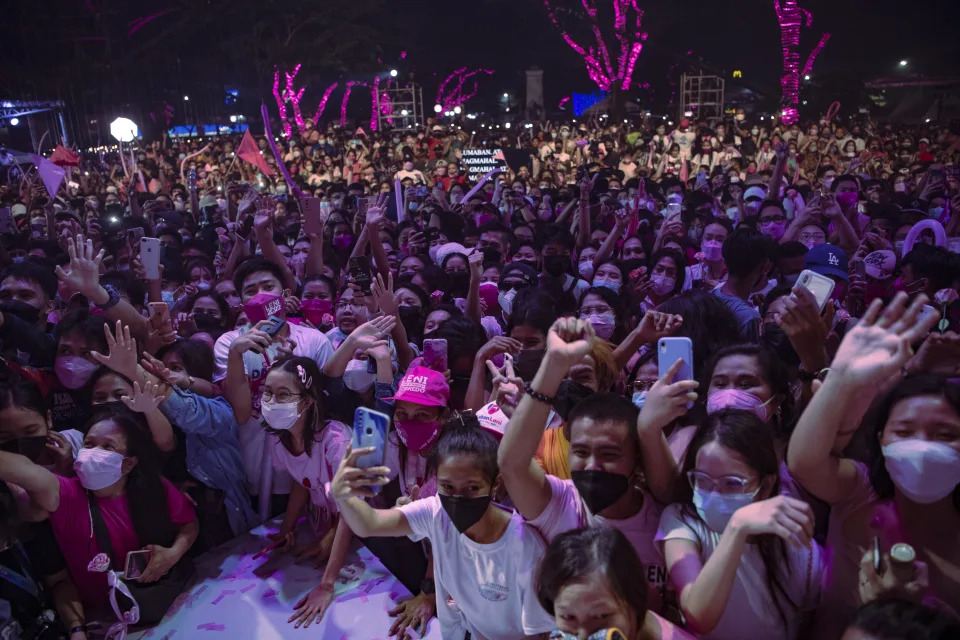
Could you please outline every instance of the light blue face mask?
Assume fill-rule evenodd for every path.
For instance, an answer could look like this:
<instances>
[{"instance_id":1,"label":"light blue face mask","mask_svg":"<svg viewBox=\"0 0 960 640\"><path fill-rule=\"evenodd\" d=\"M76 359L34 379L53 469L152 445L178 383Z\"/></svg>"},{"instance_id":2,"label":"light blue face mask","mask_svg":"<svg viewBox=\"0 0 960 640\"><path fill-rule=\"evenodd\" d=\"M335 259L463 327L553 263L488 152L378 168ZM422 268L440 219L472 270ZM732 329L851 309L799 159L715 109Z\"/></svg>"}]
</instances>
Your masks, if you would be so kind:
<instances>
[{"instance_id":1,"label":"light blue face mask","mask_svg":"<svg viewBox=\"0 0 960 640\"><path fill-rule=\"evenodd\" d=\"M711 530L717 533L723 532L732 516L737 510L752 503L759 490L750 493L734 494L722 494L710 491L704 491L698 488L694 488L692 501L700 517Z\"/></svg>"},{"instance_id":2,"label":"light blue face mask","mask_svg":"<svg viewBox=\"0 0 960 640\"><path fill-rule=\"evenodd\" d=\"M175 301L174 292L170 291L162 291L161 294L162 301L167 304L169 308L173 308Z\"/></svg>"},{"instance_id":3,"label":"light blue face mask","mask_svg":"<svg viewBox=\"0 0 960 640\"><path fill-rule=\"evenodd\" d=\"M633 404L639 409L642 409L645 403L648 393L647 389L641 391L633 392L632 400Z\"/></svg>"},{"instance_id":4,"label":"light blue face mask","mask_svg":"<svg viewBox=\"0 0 960 640\"><path fill-rule=\"evenodd\" d=\"M621 287L621 283L614 282L605 280L594 279L592 283L591 283L593 287L605 287L617 293L618 293Z\"/></svg>"},{"instance_id":5,"label":"light blue face mask","mask_svg":"<svg viewBox=\"0 0 960 640\"><path fill-rule=\"evenodd\" d=\"M929 217L933 219L938 219L942 215L944 211L944 207L932 207L927 212Z\"/></svg>"}]
</instances>

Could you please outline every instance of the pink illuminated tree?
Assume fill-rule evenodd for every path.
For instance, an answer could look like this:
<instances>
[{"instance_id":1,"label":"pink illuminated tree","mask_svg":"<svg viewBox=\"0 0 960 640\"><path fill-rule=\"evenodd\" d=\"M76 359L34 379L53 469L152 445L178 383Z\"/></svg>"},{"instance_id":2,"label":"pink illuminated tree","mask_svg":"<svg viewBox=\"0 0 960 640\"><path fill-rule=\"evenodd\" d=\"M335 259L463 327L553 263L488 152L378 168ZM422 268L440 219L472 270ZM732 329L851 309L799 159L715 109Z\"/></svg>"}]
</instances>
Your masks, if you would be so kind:
<instances>
[{"instance_id":1,"label":"pink illuminated tree","mask_svg":"<svg viewBox=\"0 0 960 640\"><path fill-rule=\"evenodd\" d=\"M799 7L796 0L773 0L780 28L783 60L783 73L781 77L782 99L782 119L787 125L796 122L799 116L798 111L801 77L808 75L812 70L813 64L830 38L831 33L824 33L807 58L805 63L801 68L799 48L801 29L812 27L812 13Z\"/></svg>"},{"instance_id":2,"label":"pink illuminated tree","mask_svg":"<svg viewBox=\"0 0 960 640\"><path fill-rule=\"evenodd\" d=\"M306 89L305 86L296 91L293 86L294 81L301 68L301 64L297 64L291 72L285 72L285 88L280 91L280 70L275 68L272 92L276 101L282 122L284 135L290 137L292 133L292 127L287 117L287 103L289 102L293 112L293 116L300 132L304 129L304 122L300 106L300 102Z\"/></svg>"},{"instance_id":3,"label":"pink illuminated tree","mask_svg":"<svg viewBox=\"0 0 960 640\"><path fill-rule=\"evenodd\" d=\"M588 74L601 90L615 92L630 88L635 65L648 34L641 32L643 12L637 5L637 0L580 0L580 6L561 6L554 0L544 0L544 5L551 21L560 32L565 42L583 59ZM571 34L567 27L582 33L577 36Z\"/></svg>"},{"instance_id":4,"label":"pink illuminated tree","mask_svg":"<svg viewBox=\"0 0 960 640\"><path fill-rule=\"evenodd\" d=\"M479 74L493 75L494 70L479 68L469 71L466 66L452 72L439 86L435 104L439 104L444 111L452 110L456 107L462 106L478 93L479 84L476 78ZM466 88L467 82L472 79L472 88Z\"/></svg>"}]
</instances>

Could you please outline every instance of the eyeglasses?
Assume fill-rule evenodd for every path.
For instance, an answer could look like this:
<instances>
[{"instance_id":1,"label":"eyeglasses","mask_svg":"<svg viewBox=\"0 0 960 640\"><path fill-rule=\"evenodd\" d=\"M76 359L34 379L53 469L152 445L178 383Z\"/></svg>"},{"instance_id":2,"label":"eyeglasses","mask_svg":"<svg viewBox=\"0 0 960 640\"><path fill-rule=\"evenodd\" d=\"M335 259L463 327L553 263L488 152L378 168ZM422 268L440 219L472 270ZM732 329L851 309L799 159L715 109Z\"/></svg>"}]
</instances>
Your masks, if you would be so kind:
<instances>
[{"instance_id":1,"label":"eyeglasses","mask_svg":"<svg viewBox=\"0 0 960 640\"><path fill-rule=\"evenodd\" d=\"M771 217L764 218L760 220L760 224L776 223L780 223L784 222L786 218L783 216L773 216Z\"/></svg>"},{"instance_id":2,"label":"eyeglasses","mask_svg":"<svg viewBox=\"0 0 960 640\"><path fill-rule=\"evenodd\" d=\"M361 301L348 300L346 301L338 301L336 308L339 309L344 309L348 308L361 309L366 308L365 302Z\"/></svg>"},{"instance_id":3,"label":"eyeglasses","mask_svg":"<svg viewBox=\"0 0 960 640\"><path fill-rule=\"evenodd\" d=\"M703 472L692 470L687 473L688 480L692 488L710 492L714 491L721 494L741 494L748 493L747 488L751 480L736 476L724 476L720 478L715 478Z\"/></svg>"},{"instance_id":4,"label":"eyeglasses","mask_svg":"<svg viewBox=\"0 0 960 640\"><path fill-rule=\"evenodd\" d=\"M586 305L580 309L580 315L581 319L592 314L596 314L599 315L607 313L612 312L612 308L606 305L600 305L592 307Z\"/></svg>"},{"instance_id":5,"label":"eyeglasses","mask_svg":"<svg viewBox=\"0 0 960 640\"><path fill-rule=\"evenodd\" d=\"M533 286L528 282L510 282L510 283L502 281L498 283L498 287L500 291L506 292L514 289L518 291Z\"/></svg>"},{"instance_id":6,"label":"eyeglasses","mask_svg":"<svg viewBox=\"0 0 960 640\"><path fill-rule=\"evenodd\" d=\"M826 241L826 236L822 233L802 233L799 235L799 239L801 242L806 241Z\"/></svg>"},{"instance_id":7,"label":"eyeglasses","mask_svg":"<svg viewBox=\"0 0 960 640\"><path fill-rule=\"evenodd\" d=\"M271 402L275 399L277 403L284 404L288 403L295 399L300 398L302 394L297 394L284 390L282 390L275 394L266 390L262 392L262 401L267 402Z\"/></svg>"},{"instance_id":8,"label":"eyeglasses","mask_svg":"<svg viewBox=\"0 0 960 640\"><path fill-rule=\"evenodd\" d=\"M653 381L647 380L635 380L631 385L631 392L636 392L649 391L656 382L654 379Z\"/></svg>"}]
</instances>

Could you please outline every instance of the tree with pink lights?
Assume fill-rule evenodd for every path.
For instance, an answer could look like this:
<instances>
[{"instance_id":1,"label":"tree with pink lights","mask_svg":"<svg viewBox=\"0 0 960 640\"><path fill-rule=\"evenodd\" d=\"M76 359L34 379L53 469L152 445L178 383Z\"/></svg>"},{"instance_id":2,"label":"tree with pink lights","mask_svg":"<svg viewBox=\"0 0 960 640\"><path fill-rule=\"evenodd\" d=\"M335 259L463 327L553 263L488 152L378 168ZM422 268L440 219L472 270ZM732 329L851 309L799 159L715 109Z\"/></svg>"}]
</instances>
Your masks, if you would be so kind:
<instances>
[{"instance_id":1,"label":"tree with pink lights","mask_svg":"<svg viewBox=\"0 0 960 640\"><path fill-rule=\"evenodd\" d=\"M565 42L583 59L588 74L601 90L612 92L615 96L630 88L635 65L647 36L641 29L643 12L637 5L637 0L580 0L578 7L569 0L568 4L560 5L553 0L544 0L544 5L551 21L560 32ZM571 34L574 29L579 35Z\"/></svg>"},{"instance_id":2,"label":"tree with pink lights","mask_svg":"<svg viewBox=\"0 0 960 640\"><path fill-rule=\"evenodd\" d=\"M493 75L494 70L479 68L469 71L466 66L456 70L446 77L439 87L435 104L441 105L444 111L452 110L456 107L461 106L475 96L479 88L479 84L476 78L479 74ZM472 77L472 88L465 90L465 86Z\"/></svg>"},{"instance_id":3,"label":"tree with pink lights","mask_svg":"<svg viewBox=\"0 0 960 640\"><path fill-rule=\"evenodd\" d=\"M773 0L780 28L783 60L783 73L781 77L782 99L782 119L787 125L796 122L799 116L798 112L800 81L801 77L811 73L814 62L832 35L825 32L820 40L810 53L804 65L800 67L800 58L799 47L801 28L810 28L812 24L812 13L799 7L796 0Z\"/></svg>"}]
</instances>

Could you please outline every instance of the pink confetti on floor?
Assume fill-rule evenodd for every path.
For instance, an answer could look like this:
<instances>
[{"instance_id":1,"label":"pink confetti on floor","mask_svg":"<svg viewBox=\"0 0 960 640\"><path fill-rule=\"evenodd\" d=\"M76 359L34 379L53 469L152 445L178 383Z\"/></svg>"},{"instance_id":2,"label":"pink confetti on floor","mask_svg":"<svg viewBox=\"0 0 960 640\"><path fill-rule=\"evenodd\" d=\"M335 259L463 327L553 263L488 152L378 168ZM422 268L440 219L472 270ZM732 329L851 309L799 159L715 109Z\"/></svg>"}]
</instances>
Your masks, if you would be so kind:
<instances>
[{"instance_id":1,"label":"pink confetti on floor","mask_svg":"<svg viewBox=\"0 0 960 640\"><path fill-rule=\"evenodd\" d=\"M255 588L257 586L254 584L252 584L240 589L240 593L245 593Z\"/></svg>"},{"instance_id":2,"label":"pink confetti on floor","mask_svg":"<svg viewBox=\"0 0 960 640\"><path fill-rule=\"evenodd\" d=\"M263 593L262 598L266 599L267 598L274 597L278 594L277 590L269 589Z\"/></svg>"},{"instance_id":3,"label":"pink confetti on floor","mask_svg":"<svg viewBox=\"0 0 960 640\"><path fill-rule=\"evenodd\" d=\"M211 623L204 623L206 624L197 625L197 630L219 631L223 631L227 628L223 624Z\"/></svg>"},{"instance_id":4,"label":"pink confetti on floor","mask_svg":"<svg viewBox=\"0 0 960 640\"><path fill-rule=\"evenodd\" d=\"M231 595L236 593L236 590L231 589L228 589L221 591L217 598L212 601L211 604L215 605L220 603L227 595Z\"/></svg>"}]
</instances>

